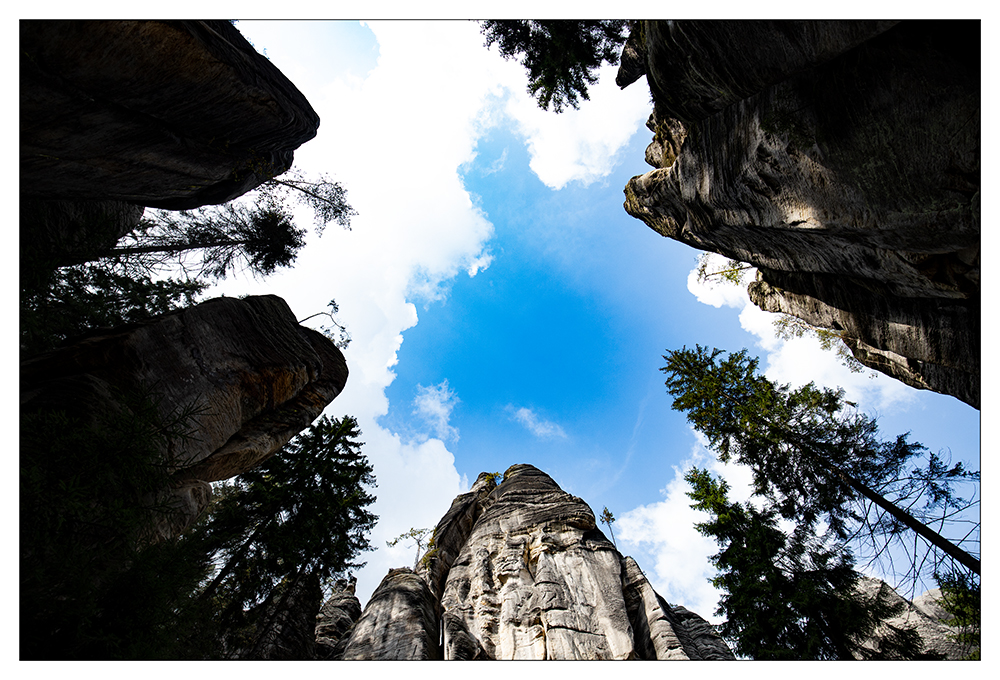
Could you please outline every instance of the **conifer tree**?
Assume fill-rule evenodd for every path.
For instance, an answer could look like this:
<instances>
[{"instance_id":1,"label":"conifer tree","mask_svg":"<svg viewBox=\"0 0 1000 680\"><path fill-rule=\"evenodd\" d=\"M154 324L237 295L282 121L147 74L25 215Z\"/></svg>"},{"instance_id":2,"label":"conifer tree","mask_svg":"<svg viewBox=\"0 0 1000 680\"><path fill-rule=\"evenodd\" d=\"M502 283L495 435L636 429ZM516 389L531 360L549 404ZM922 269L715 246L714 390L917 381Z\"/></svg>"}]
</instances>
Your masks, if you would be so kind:
<instances>
[{"instance_id":1,"label":"conifer tree","mask_svg":"<svg viewBox=\"0 0 1000 680\"><path fill-rule=\"evenodd\" d=\"M979 473L966 470L961 463L949 467L937 454L929 454L923 467L913 462L927 451L921 444L908 442L906 434L884 441L878 437L877 421L856 411L841 390L819 389L812 384L796 389L774 383L757 373L757 360L749 358L745 349L721 359L722 350L699 347L668 352L664 357L667 390L675 397L672 408L686 412L689 422L707 437L709 444L723 462L732 459L753 469L754 492L769 499L783 518L811 527L824 522L839 540L852 540L865 545L877 558L891 544L916 533L927 545L925 552L911 551L908 576L926 576L956 564L978 575L979 559L963 548L978 531L978 520L970 533L963 527L955 541L946 539L930 525L953 527L957 514L976 504L954 494L954 483L979 481Z\"/></svg>"},{"instance_id":2,"label":"conifer tree","mask_svg":"<svg viewBox=\"0 0 1000 680\"><path fill-rule=\"evenodd\" d=\"M324 416L261 465L237 477L232 485L224 487L197 539L215 556L219 569L200 597L215 602L217 623L231 650L245 648L233 634L255 626L251 613L282 583L289 584L308 575L323 581L364 566L355 561L360 554L371 549L367 535L378 518L366 509L376 499L364 488L375 484L370 463L360 451L359 432L355 418L330 419Z\"/></svg>"},{"instance_id":3,"label":"conifer tree","mask_svg":"<svg viewBox=\"0 0 1000 680\"><path fill-rule=\"evenodd\" d=\"M578 108L580 99L589 100L588 86L597 82L596 70L605 63L617 64L620 50L626 39L629 22L622 20L486 20L481 23L487 46L497 43L502 56L508 59L517 58L527 71L529 80L528 91L544 110L551 106L557 114L567 106Z\"/></svg>"},{"instance_id":4,"label":"conifer tree","mask_svg":"<svg viewBox=\"0 0 1000 680\"><path fill-rule=\"evenodd\" d=\"M920 659L922 642L914 628L894 628L885 622L902 611L903 601L892 605L881 590L870 599L855 588L861 575L854 570L852 553L834 537L816 535L811 527L797 523L788 534L778 526L779 514L771 504L759 511L752 505L729 502L727 482L714 480L706 470L692 469L684 476L692 489L688 494L695 502L691 507L709 513L709 521L695 525L700 532L715 539L721 550L711 560L720 572L711 582L723 592L716 614L726 616L719 633L727 640L736 655L754 659L778 660L835 659Z\"/></svg>"}]
</instances>

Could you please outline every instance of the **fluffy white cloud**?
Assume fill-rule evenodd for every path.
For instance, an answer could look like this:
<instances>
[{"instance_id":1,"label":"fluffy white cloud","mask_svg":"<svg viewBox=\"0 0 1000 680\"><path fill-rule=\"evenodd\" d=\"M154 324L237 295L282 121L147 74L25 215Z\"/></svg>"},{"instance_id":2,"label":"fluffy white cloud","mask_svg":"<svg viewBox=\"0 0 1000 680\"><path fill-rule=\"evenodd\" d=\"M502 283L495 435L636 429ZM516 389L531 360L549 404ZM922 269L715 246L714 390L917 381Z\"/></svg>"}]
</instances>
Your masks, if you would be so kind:
<instances>
[{"instance_id":1,"label":"fluffy white cloud","mask_svg":"<svg viewBox=\"0 0 1000 680\"><path fill-rule=\"evenodd\" d=\"M296 165L309 174L330 173L347 188L349 201L358 213L349 232L331 226L320 239L311 234L295 265L262 282L234 276L212 292L232 295L272 293L284 297L300 320L323 309L332 297L340 306L339 319L353 335L345 354L350 374L345 390L326 411L332 416L351 414L359 419L365 453L375 468L377 501L372 510L381 519L370 537L375 552L360 556L369 563L358 575L358 595L364 603L389 568L413 563L402 546L389 550L384 542L414 526L433 526L468 484L455 470L454 457L445 444L456 433L447 422L449 400L445 390L418 399L428 430L409 440L380 426L378 419L389 411L385 391L392 381L403 332L418 322L414 301L440 298L450 280L459 275L474 275L488 266L491 258L485 249L493 227L473 202L462 184L459 168L473 159L476 142L502 88L493 66L499 59L484 49L476 25L465 22L375 22L369 25L380 46L377 64L364 78L339 76L335 63L328 72L315 68L315 45L300 53L295 23L260 24L251 22L240 26L277 66L292 76L322 118L318 136L296 151ZM310 212L295 211L299 224L311 224ZM306 324L321 326L319 317Z\"/></svg>"},{"instance_id":2,"label":"fluffy white cloud","mask_svg":"<svg viewBox=\"0 0 1000 680\"><path fill-rule=\"evenodd\" d=\"M620 551L632 555L644 570L655 590L671 604L681 604L714 623L722 621L714 615L720 593L708 581L716 572L708 559L719 551L714 540L697 532L695 524L708 520L708 514L691 509L691 500L685 493L690 489L683 475L693 467L707 468L711 473L726 480L731 487L729 497L731 501L746 502L750 497L750 475L748 467L721 464L705 447L706 442L698 433L694 433L698 441L691 450L689 458L674 470L674 475L661 491L665 500L638 507L622 514L616 521Z\"/></svg>"},{"instance_id":3,"label":"fluffy white cloud","mask_svg":"<svg viewBox=\"0 0 1000 680\"><path fill-rule=\"evenodd\" d=\"M506 111L516 122L517 128L527 139L531 169L545 185L557 190L574 181L579 181L586 186L609 174L615 166L617 155L651 112L648 90L640 84L621 90L614 82L618 67L607 65L599 69L599 81L589 88L590 101L581 101L579 109L566 109L560 114L540 109L526 91L527 78L521 73L520 84L508 101Z\"/></svg>"},{"instance_id":4,"label":"fluffy white cloud","mask_svg":"<svg viewBox=\"0 0 1000 680\"><path fill-rule=\"evenodd\" d=\"M887 376L869 371L853 373L843 365L835 352L824 350L814 336L783 340L775 332L774 321L779 315L763 311L750 301L745 286L716 281L698 282L697 270L693 268L688 277L688 289L701 302L718 308L728 306L738 310L742 329L757 337L757 343L766 353L765 375L772 380L797 386L812 382L820 386L844 389L848 399L864 405L867 410L884 410L912 401L915 397L912 389ZM711 253L708 271L722 269L726 259ZM749 270L745 281L752 281L756 270ZM723 347L728 351L737 351L742 347Z\"/></svg>"},{"instance_id":5,"label":"fluffy white cloud","mask_svg":"<svg viewBox=\"0 0 1000 680\"><path fill-rule=\"evenodd\" d=\"M540 417L530 409L522 407L518 408L512 405L509 405L504 408L510 414L512 419L522 425L538 438L566 438L567 436L563 429L557 424Z\"/></svg>"},{"instance_id":6,"label":"fluffy white cloud","mask_svg":"<svg viewBox=\"0 0 1000 680\"><path fill-rule=\"evenodd\" d=\"M445 440L458 441L458 430L448 423L453 409L459 400L454 392L449 389L447 379L437 385L428 387L421 385L417 385L417 396L414 401L414 413L424 420L438 438Z\"/></svg>"}]
</instances>

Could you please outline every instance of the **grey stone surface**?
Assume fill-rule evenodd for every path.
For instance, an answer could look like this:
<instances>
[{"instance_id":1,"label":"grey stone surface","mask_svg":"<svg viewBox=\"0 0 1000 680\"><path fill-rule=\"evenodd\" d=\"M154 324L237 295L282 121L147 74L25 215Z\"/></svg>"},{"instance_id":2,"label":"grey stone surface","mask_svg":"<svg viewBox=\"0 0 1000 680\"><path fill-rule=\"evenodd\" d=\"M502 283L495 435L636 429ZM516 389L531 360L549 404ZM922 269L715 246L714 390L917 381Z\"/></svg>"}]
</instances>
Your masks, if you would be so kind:
<instances>
[{"instance_id":1,"label":"grey stone surface","mask_svg":"<svg viewBox=\"0 0 1000 680\"><path fill-rule=\"evenodd\" d=\"M756 266L760 276L750 287L751 299L764 310L785 312L842 333L860 362L918 387L951 394L978 408L980 387L980 69L979 22L781 22L643 21L648 79L654 97L653 140L645 158L657 168L628 182L624 209L666 237Z\"/></svg>"},{"instance_id":2,"label":"grey stone surface","mask_svg":"<svg viewBox=\"0 0 1000 680\"><path fill-rule=\"evenodd\" d=\"M499 487L486 472L480 475L470 492L457 497L435 530L433 543L416 573L408 569L390 570L345 642L338 643L334 659L522 659L527 660L732 658L732 654L705 621L681 608L681 614L657 596L633 560L623 558L597 527L593 513L584 501L561 490L550 477L528 464L509 467Z\"/></svg>"},{"instance_id":3,"label":"grey stone surface","mask_svg":"<svg viewBox=\"0 0 1000 680\"><path fill-rule=\"evenodd\" d=\"M947 660L957 660L965 658L973 651L954 639L958 630L943 622L949 616L938 604L941 594L939 589L934 589L919 596L911 602L902 597L886 584L878 579L863 577L858 584L858 590L870 597L882 596L893 604L900 603L904 605L902 613L895 617L886 621L884 625L892 626L898 629L915 628L923 641L924 651L943 655Z\"/></svg>"},{"instance_id":4,"label":"grey stone surface","mask_svg":"<svg viewBox=\"0 0 1000 680\"><path fill-rule=\"evenodd\" d=\"M362 614L362 609L359 601L355 594L355 579L338 581L331 596L325 601L316 617L315 631L316 653L316 659L329 659L334 658L338 644L351 629Z\"/></svg>"},{"instance_id":5,"label":"grey stone surface","mask_svg":"<svg viewBox=\"0 0 1000 680\"><path fill-rule=\"evenodd\" d=\"M424 580L408 568L392 569L373 594L361 617L338 646L338 653L335 658L346 660L441 660L439 620L437 606Z\"/></svg>"}]
</instances>

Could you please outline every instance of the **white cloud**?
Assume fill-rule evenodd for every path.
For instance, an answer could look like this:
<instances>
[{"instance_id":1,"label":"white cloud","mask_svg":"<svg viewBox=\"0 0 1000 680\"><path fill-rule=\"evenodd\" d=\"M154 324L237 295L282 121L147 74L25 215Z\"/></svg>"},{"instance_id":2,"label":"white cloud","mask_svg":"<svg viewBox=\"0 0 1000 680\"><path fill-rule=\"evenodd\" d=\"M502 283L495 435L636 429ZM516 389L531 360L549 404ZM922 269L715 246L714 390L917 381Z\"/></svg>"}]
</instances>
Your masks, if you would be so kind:
<instances>
[{"instance_id":1,"label":"white cloud","mask_svg":"<svg viewBox=\"0 0 1000 680\"><path fill-rule=\"evenodd\" d=\"M719 551L715 540L698 533L695 524L708 520L708 514L691 509L692 500L686 495L689 487L682 477L691 467L707 468L711 473L726 480L730 486L729 500L736 502L746 502L750 497L750 471L747 467L721 464L705 447L706 442L700 434L694 433L699 442L692 448L689 458L678 467L674 467L674 475L661 491L665 500L641 506L621 514L616 522L620 548L625 553L631 554L646 574L655 590L671 604L680 604L714 623L722 621L714 614L720 593L707 580L715 575L715 569L708 559Z\"/></svg>"},{"instance_id":2,"label":"white cloud","mask_svg":"<svg viewBox=\"0 0 1000 680\"><path fill-rule=\"evenodd\" d=\"M599 69L599 81L589 88L590 101L581 101L579 109L568 108L559 114L541 109L525 90L527 82L526 75L521 73L518 85L512 92L505 111L515 120L520 133L526 137L530 158L530 167L544 184L557 191L573 180L586 186L609 174L615 166L618 155L638 128L645 122L651 111L647 89L640 84L621 90L614 82L618 66L607 65Z\"/></svg>"},{"instance_id":3,"label":"white cloud","mask_svg":"<svg viewBox=\"0 0 1000 680\"><path fill-rule=\"evenodd\" d=\"M414 413L421 417L431 428L438 438L444 440L457 441L459 436L457 429L448 423L453 409L459 401L456 394L449 389L446 379L438 385L428 387L417 385L417 396L414 401Z\"/></svg>"},{"instance_id":4,"label":"white cloud","mask_svg":"<svg viewBox=\"0 0 1000 680\"><path fill-rule=\"evenodd\" d=\"M688 275L688 289L700 302L719 308L727 306L738 310L742 329L757 337L757 343L766 353L766 366L762 366L767 377L779 383L800 386L812 381L820 386L833 388L842 387L848 399L863 405L864 410L886 410L912 401L916 398L913 390L893 378L869 371L853 373L843 365L835 352L824 350L816 337L806 337L784 340L776 335L773 323L779 315L763 311L750 301L745 285L735 285L722 282L698 282L695 268ZM726 260L721 255L710 254L709 272L722 267ZM746 281L754 280L755 270L747 272ZM737 351L743 348L734 346L719 348L728 351Z\"/></svg>"},{"instance_id":5,"label":"white cloud","mask_svg":"<svg viewBox=\"0 0 1000 680\"><path fill-rule=\"evenodd\" d=\"M385 391L395 377L393 370L405 331L419 321L414 301L442 298L451 279L463 273L473 276L490 264L485 248L494 228L464 189L458 168L474 159L474 149L502 89L495 56L484 49L477 25L467 22L370 22L379 44L378 64L363 80L303 65L294 22L250 23L242 27L260 49L266 47L278 67L302 77L297 83L322 118L318 136L296 151L296 165L312 176L325 171L346 186L349 202L358 212L348 232L331 225L320 239L311 233L293 268L260 281L234 276L211 293L232 295L272 293L283 297L300 320L323 309L332 297L340 306L339 319L353 336L345 353L350 373L344 392L326 409L331 416L353 415L359 419L365 454L372 463L378 484L373 512L381 518L369 539L376 551L359 557L369 565L358 573L358 596L364 604L389 568L412 564L412 556L386 547L384 542L414 526L433 526L468 484L458 473L447 443L454 433L445 420L430 418L427 432L409 441L377 424L389 407ZM310 211L295 211L298 224L312 224ZM433 415L434 399L421 400L424 416ZM446 409L449 401L437 401L438 409ZM305 323L320 327L320 318Z\"/></svg>"},{"instance_id":6,"label":"white cloud","mask_svg":"<svg viewBox=\"0 0 1000 680\"><path fill-rule=\"evenodd\" d=\"M506 409L513 420L521 424L537 437L542 438L566 438L567 436L563 429L557 424L545 419L541 418L530 409L522 407L518 408L512 405L507 405Z\"/></svg>"}]
</instances>

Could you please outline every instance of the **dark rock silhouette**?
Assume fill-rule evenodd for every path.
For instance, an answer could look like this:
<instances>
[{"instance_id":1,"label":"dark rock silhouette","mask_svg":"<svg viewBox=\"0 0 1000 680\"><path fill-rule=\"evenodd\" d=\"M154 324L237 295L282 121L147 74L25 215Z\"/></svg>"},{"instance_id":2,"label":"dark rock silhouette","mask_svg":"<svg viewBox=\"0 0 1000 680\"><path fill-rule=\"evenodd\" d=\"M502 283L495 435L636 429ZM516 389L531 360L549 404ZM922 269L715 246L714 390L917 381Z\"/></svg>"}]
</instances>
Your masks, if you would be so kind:
<instances>
[{"instance_id":1,"label":"dark rock silhouette","mask_svg":"<svg viewBox=\"0 0 1000 680\"><path fill-rule=\"evenodd\" d=\"M117 395L146 395L155 400L163 419L190 407L195 410L188 426L193 436L172 439L162 455L173 471L172 492L178 513L158 529L162 535L173 535L194 519L210 498L209 482L230 478L259 464L312 422L343 389L349 372L342 354L332 341L317 331L299 325L286 303L275 295L242 298L219 298L139 323L112 329L100 329L70 345L26 359L21 364L21 413L37 410L63 411L90 420L89 415L123 407Z\"/></svg>"},{"instance_id":2,"label":"dark rock silhouette","mask_svg":"<svg viewBox=\"0 0 1000 680\"><path fill-rule=\"evenodd\" d=\"M178 211L232 200L291 167L294 149L315 136L320 119L299 90L267 59L258 53L227 21L21 21L20 28L20 186L22 195L50 200L115 200Z\"/></svg>"}]
</instances>

